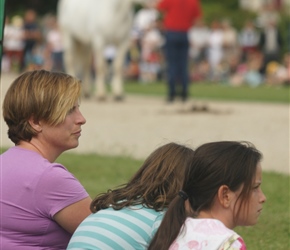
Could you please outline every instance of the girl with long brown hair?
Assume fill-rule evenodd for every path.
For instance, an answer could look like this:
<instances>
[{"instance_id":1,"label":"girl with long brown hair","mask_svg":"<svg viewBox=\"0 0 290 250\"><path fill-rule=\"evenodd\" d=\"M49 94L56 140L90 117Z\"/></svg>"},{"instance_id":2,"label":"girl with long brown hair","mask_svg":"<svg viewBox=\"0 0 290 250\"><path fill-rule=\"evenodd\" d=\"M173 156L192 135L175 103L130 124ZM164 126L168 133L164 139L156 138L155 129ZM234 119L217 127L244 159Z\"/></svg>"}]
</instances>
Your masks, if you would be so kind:
<instances>
[{"instance_id":1,"label":"girl with long brown hair","mask_svg":"<svg viewBox=\"0 0 290 250\"><path fill-rule=\"evenodd\" d=\"M195 150L195 154L187 169L183 186L170 205L158 230L149 246L148 250L159 250L198 249L209 250L228 249L245 250L246 246L242 238L232 230L237 226L247 226L256 224L266 198L261 189L262 176L262 172L260 163L262 155L253 145L247 142L222 141L218 142L213 142L202 145ZM226 244L228 248L224 248Z\"/></svg>"},{"instance_id":2,"label":"girl with long brown hair","mask_svg":"<svg viewBox=\"0 0 290 250\"><path fill-rule=\"evenodd\" d=\"M168 143L156 149L145 161L141 167L128 183L102 194L98 195L91 204L91 208L92 214L83 221L74 234L69 244L68 249L124 249L128 250L143 249L147 249L148 246L158 227L169 204L176 196L182 185L185 168L192 160L194 153L193 149L174 143Z\"/></svg>"}]
</instances>

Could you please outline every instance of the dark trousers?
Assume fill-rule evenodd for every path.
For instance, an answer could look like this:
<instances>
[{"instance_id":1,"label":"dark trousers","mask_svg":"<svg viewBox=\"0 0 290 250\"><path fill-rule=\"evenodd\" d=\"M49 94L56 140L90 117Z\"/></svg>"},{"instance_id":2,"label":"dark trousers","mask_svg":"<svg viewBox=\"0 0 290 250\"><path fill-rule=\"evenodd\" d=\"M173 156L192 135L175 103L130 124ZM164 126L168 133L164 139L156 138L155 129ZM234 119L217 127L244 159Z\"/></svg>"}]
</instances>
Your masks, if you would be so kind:
<instances>
[{"instance_id":1,"label":"dark trousers","mask_svg":"<svg viewBox=\"0 0 290 250\"><path fill-rule=\"evenodd\" d=\"M169 91L168 94L169 101L173 101L177 93L177 87L179 83L181 86L181 90L180 94L182 98L182 100L186 100L188 96L188 85L189 81L188 72L188 63L189 43L188 39L187 32L166 31L165 34L166 43L165 44L165 53L167 64L167 74Z\"/></svg>"},{"instance_id":2,"label":"dark trousers","mask_svg":"<svg viewBox=\"0 0 290 250\"><path fill-rule=\"evenodd\" d=\"M63 72L65 71L64 67L63 58L63 52L53 52L51 53L52 65L52 69L50 70L55 71Z\"/></svg>"}]
</instances>

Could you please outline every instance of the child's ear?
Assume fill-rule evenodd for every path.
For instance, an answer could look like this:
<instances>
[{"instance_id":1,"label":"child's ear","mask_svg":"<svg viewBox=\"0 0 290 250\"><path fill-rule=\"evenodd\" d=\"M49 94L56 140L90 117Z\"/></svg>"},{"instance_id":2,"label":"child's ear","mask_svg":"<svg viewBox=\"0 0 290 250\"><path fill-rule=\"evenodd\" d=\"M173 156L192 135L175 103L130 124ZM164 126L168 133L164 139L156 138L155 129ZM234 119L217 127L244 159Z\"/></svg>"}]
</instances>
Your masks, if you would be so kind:
<instances>
[{"instance_id":1,"label":"child's ear","mask_svg":"<svg viewBox=\"0 0 290 250\"><path fill-rule=\"evenodd\" d=\"M223 185L218 189L218 193L217 195L219 203L225 208L229 208L230 206L231 201L233 193L229 188L227 185Z\"/></svg>"}]
</instances>

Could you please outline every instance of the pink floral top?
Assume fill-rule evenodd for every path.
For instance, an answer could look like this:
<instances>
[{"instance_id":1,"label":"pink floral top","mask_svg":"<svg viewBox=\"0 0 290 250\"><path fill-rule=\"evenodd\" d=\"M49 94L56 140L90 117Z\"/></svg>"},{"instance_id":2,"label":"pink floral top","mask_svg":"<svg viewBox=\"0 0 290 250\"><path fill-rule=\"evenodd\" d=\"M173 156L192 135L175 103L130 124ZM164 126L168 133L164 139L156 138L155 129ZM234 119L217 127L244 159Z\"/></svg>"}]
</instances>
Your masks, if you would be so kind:
<instances>
[{"instance_id":1,"label":"pink floral top","mask_svg":"<svg viewBox=\"0 0 290 250\"><path fill-rule=\"evenodd\" d=\"M246 246L242 238L232 230L227 228L221 221L214 219L201 219L187 218L184 225L175 241L172 244L168 250L187 250L191 249L196 250L246 250Z\"/></svg>"}]
</instances>

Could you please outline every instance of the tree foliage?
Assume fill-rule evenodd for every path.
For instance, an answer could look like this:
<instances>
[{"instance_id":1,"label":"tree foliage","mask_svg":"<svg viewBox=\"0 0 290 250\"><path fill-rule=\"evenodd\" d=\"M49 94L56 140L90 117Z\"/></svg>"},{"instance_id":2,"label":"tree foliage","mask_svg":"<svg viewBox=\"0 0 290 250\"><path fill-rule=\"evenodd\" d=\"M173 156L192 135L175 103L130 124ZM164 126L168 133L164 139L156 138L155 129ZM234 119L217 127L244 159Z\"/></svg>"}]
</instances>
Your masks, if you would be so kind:
<instances>
[{"instance_id":1,"label":"tree foliage","mask_svg":"<svg viewBox=\"0 0 290 250\"><path fill-rule=\"evenodd\" d=\"M39 15L43 15L49 12L53 12L52 13L56 12L56 8L58 0L50 0L46 1L40 0L6 0L6 15L11 16L12 16L17 14L22 15L26 9L31 8L35 10L36 10Z\"/></svg>"},{"instance_id":2,"label":"tree foliage","mask_svg":"<svg viewBox=\"0 0 290 250\"><path fill-rule=\"evenodd\" d=\"M240 30L244 24L245 20L250 19L254 20L257 14L253 12L240 9L238 0L225 0L221 1L213 0L201 0L202 7L205 21L209 24L212 20L221 20L225 18L231 21L234 27ZM55 13L56 11L58 0L46 0L48 1L40 0L6 0L6 15L11 16L17 14L22 15L26 9L31 8L35 9L40 16L49 13ZM285 42L283 48L284 51L290 50L290 45L286 46L289 42L290 32L290 23L289 16L284 9L281 12L281 21L278 27L281 29L283 36ZM136 10L140 8L140 5L136 6ZM106 1L104 0L95 0L98 1Z\"/></svg>"}]
</instances>

